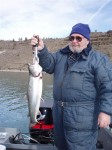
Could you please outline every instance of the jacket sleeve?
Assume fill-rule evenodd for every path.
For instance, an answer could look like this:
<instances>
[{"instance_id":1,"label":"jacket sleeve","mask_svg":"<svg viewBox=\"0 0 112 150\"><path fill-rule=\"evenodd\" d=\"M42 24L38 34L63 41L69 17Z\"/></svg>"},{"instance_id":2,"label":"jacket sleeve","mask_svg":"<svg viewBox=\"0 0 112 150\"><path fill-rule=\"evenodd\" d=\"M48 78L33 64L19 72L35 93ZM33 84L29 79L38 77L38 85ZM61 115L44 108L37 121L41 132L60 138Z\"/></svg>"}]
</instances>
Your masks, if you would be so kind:
<instances>
[{"instance_id":1,"label":"jacket sleeve","mask_svg":"<svg viewBox=\"0 0 112 150\"><path fill-rule=\"evenodd\" d=\"M52 74L54 71L55 66L56 62L56 53L50 53L46 47L46 45L43 50L42 50L38 53L39 59L39 64L42 66L43 70L44 71L50 74Z\"/></svg>"},{"instance_id":2,"label":"jacket sleeve","mask_svg":"<svg viewBox=\"0 0 112 150\"><path fill-rule=\"evenodd\" d=\"M100 112L102 112L106 113L110 115L112 115L112 63L110 62L108 57L107 56L103 56L100 60L100 62L99 62L96 70L97 78L97 83L99 88L98 92L99 91L98 95L100 102Z\"/></svg>"}]
</instances>

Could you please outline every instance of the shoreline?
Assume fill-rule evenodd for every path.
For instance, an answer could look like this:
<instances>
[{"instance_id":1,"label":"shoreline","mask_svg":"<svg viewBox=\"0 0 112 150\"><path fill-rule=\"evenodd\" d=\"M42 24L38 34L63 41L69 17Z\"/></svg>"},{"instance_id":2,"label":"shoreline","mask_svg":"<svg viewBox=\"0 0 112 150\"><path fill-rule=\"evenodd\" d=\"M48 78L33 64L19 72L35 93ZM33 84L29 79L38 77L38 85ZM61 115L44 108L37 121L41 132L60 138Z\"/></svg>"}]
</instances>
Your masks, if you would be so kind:
<instances>
[{"instance_id":1,"label":"shoreline","mask_svg":"<svg viewBox=\"0 0 112 150\"><path fill-rule=\"evenodd\" d=\"M17 69L13 70L14 69L10 70L6 69L7 70L0 70L0 72L17 72L21 73L19 72L25 73L29 73L29 71L25 70L15 70ZM42 71L42 73L46 74L45 73L47 72Z\"/></svg>"},{"instance_id":2,"label":"shoreline","mask_svg":"<svg viewBox=\"0 0 112 150\"><path fill-rule=\"evenodd\" d=\"M23 72L27 73L29 71L23 70L10 70L6 69L8 70L0 70L0 72L22 72L25 73Z\"/></svg>"}]
</instances>

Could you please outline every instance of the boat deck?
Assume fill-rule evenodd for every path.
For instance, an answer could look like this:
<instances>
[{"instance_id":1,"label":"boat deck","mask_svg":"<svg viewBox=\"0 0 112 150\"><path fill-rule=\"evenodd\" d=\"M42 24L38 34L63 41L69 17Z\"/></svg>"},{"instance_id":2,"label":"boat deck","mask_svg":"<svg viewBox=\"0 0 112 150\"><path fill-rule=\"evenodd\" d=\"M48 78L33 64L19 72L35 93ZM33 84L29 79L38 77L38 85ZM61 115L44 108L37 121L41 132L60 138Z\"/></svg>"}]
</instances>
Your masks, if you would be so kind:
<instances>
[{"instance_id":1,"label":"boat deck","mask_svg":"<svg viewBox=\"0 0 112 150\"><path fill-rule=\"evenodd\" d=\"M10 142L10 137L13 137L11 136L15 137L16 135L21 133L19 129L13 128L0 128L0 144L1 144L6 146L6 150L57 150L57 148L51 144L31 144L33 143L25 144L22 143L16 144ZM103 144L104 148L102 149L96 149L99 150L112 150L112 134L109 129L101 129L98 139L99 140L103 142Z\"/></svg>"}]
</instances>

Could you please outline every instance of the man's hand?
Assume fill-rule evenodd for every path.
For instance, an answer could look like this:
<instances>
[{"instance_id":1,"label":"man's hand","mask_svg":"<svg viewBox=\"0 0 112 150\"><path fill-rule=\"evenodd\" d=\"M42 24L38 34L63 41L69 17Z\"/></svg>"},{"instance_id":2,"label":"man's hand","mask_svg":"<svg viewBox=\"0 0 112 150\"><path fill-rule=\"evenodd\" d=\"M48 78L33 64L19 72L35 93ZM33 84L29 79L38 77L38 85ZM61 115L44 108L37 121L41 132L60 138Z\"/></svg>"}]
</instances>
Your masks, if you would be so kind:
<instances>
[{"instance_id":1,"label":"man's hand","mask_svg":"<svg viewBox=\"0 0 112 150\"><path fill-rule=\"evenodd\" d=\"M109 117L111 116L105 113L101 112L98 117L98 123L99 127L103 128L107 127L110 123L111 118Z\"/></svg>"},{"instance_id":2,"label":"man's hand","mask_svg":"<svg viewBox=\"0 0 112 150\"><path fill-rule=\"evenodd\" d=\"M44 43L42 39L37 35L33 35L33 37L31 39L31 45L33 46L37 44L38 46L37 50L39 50L39 51L43 49L44 47Z\"/></svg>"}]
</instances>

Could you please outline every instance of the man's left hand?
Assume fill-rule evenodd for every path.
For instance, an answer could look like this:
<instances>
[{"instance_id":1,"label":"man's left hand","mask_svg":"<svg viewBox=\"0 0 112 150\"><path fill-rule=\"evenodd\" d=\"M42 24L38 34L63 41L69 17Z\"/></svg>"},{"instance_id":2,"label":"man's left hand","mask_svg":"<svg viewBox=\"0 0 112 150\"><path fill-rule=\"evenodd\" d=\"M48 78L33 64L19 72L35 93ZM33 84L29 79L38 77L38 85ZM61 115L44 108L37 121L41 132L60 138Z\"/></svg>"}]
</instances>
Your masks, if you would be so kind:
<instances>
[{"instance_id":1,"label":"man's left hand","mask_svg":"<svg viewBox=\"0 0 112 150\"><path fill-rule=\"evenodd\" d=\"M109 117L111 116L105 113L101 112L100 113L98 117L98 123L99 127L103 128L107 127L110 123L111 118Z\"/></svg>"}]
</instances>

